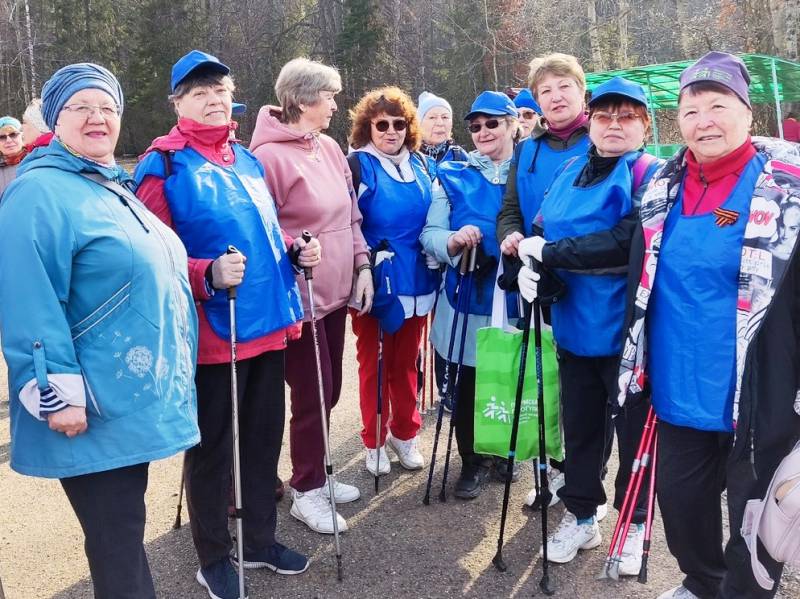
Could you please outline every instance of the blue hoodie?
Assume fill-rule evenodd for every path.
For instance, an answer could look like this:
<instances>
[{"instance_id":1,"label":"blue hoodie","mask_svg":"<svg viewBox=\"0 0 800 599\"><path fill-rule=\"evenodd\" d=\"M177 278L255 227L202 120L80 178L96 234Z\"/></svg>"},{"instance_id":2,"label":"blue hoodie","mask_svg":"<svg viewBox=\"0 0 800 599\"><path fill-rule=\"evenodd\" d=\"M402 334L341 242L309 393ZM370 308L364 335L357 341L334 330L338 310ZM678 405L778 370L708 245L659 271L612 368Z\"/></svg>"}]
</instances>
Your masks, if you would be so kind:
<instances>
[{"instance_id":1,"label":"blue hoodie","mask_svg":"<svg viewBox=\"0 0 800 599\"><path fill-rule=\"evenodd\" d=\"M194 376L196 345L196 315L188 282L186 253L177 236L134 198L125 201L98 183L80 175L93 173L122 184L130 179L120 167L107 168L73 155L56 139L49 146L38 148L21 163L16 180L6 189L0 209L0 333L8 369L11 429L11 468L25 475L60 478L113 469L166 457L199 443ZM72 438L48 428L47 414L67 406L86 406L88 430Z\"/></svg>"}]
</instances>

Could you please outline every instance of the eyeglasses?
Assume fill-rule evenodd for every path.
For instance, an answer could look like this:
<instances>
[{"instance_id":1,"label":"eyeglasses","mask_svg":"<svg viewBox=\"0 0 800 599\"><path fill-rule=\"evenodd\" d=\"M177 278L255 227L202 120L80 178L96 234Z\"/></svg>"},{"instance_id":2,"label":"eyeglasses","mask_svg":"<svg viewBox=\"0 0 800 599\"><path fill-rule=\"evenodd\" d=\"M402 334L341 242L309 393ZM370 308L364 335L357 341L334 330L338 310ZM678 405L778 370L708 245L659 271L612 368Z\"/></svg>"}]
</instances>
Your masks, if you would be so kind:
<instances>
[{"instance_id":1,"label":"eyeglasses","mask_svg":"<svg viewBox=\"0 0 800 599\"><path fill-rule=\"evenodd\" d=\"M481 123L471 123L467 125L467 129L470 133L474 134L480 132L483 127L485 127L488 129L495 129L499 126L501 121L498 119L489 119Z\"/></svg>"},{"instance_id":2,"label":"eyeglasses","mask_svg":"<svg viewBox=\"0 0 800 599\"><path fill-rule=\"evenodd\" d=\"M73 112L84 118L88 118L96 112L98 112L105 118L114 118L119 116L120 112L119 106L115 105L99 105L77 104L63 106L62 110Z\"/></svg>"},{"instance_id":3,"label":"eyeglasses","mask_svg":"<svg viewBox=\"0 0 800 599\"><path fill-rule=\"evenodd\" d=\"M631 124L642 118L639 114L632 112L610 113L602 111L599 111L592 113L592 120L604 126L610 125L613 120L623 126Z\"/></svg>"},{"instance_id":4,"label":"eyeglasses","mask_svg":"<svg viewBox=\"0 0 800 599\"><path fill-rule=\"evenodd\" d=\"M9 139L12 140L16 139L16 138L22 134L18 131L13 131L13 132L6 134L0 134L0 142L4 142Z\"/></svg>"},{"instance_id":5,"label":"eyeglasses","mask_svg":"<svg viewBox=\"0 0 800 599\"><path fill-rule=\"evenodd\" d=\"M536 119L538 115L535 111L531 110L528 110L524 111L520 111L519 113L521 118L528 120L532 120Z\"/></svg>"},{"instance_id":6,"label":"eyeglasses","mask_svg":"<svg viewBox=\"0 0 800 599\"><path fill-rule=\"evenodd\" d=\"M407 121L404 119L398 119L394 120L379 120L372 123L379 132L384 133L388 131L391 126L394 131L398 132L403 131L407 128Z\"/></svg>"}]
</instances>

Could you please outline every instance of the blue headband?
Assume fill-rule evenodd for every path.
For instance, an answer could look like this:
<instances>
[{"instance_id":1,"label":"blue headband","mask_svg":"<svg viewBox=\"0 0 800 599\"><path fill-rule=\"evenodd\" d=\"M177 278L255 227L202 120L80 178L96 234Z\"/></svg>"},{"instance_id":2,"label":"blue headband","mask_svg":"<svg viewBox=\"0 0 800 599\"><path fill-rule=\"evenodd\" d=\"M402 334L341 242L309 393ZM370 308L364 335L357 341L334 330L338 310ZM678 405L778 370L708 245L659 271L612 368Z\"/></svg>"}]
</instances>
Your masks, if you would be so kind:
<instances>
[{"instance_id":1,"label":"blue headband","mask_svg":"<svg viewBox=\"0 0 800 599\"><path fill-rule=\"evenodd\" d=\"M13 117L9 116L5 116L0 119L0 129L7 127L11 127L19 131L22 127L20 121Z\"/></svg>"},{"instance_id":2,"label":"blue headband","mask_svg":"<svg viewBox=\"0 0 800 599\"><path fill-rule=\"evenodd\" d=\"M45 122L52 131L55 127L58 115L69 99L76 93L85 89L98 89L108 93L119 107L121 115L124 103L123 92L117 79L112 73L103 67L90 63L77 63L60 68L45 84L42 90L42 114Z\"/></svg>"}]
</instances>

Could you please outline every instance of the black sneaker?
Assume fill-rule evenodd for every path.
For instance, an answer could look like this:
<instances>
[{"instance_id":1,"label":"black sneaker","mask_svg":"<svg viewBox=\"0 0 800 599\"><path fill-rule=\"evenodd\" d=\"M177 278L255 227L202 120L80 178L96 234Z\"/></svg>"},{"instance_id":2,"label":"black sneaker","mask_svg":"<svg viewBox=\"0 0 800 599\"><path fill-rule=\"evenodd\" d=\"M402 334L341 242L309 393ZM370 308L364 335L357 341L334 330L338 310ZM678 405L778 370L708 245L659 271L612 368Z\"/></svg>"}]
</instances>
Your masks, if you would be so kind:
<instances>
[{"instance_id":1,"label":"black sneaker","mask_svg":"<svg viewBox=\"0 0 800 599\"><path fill-rule=\"evenodd\" d=\"M277 542L271 546L262 550L245 554L244 565L245 569L267 568L279 574L286 575L295 575L305 572L309 566L309 559ZM232 556L232 562L237 563L236 558Z\"/></svg>"},{"instance_id":2,"label":"black sneaker","mask_svg":"<svg viewBox=\"0 0 800 599\"><path fill-rule=\"evenodd\" d=\"M464 499L473 499L479 496L482 490L483 485L489 476L491 462L481 458L474 459L463 462L460 476L456 483L455 488L454 495L459 498Z\"/></svg>"},{"instance_id":3,"label":"black sneaker","mask_svg":"<svg viewBox=\"0 0 800 599\"><path fill-rule=\"evenodd\" d=\"M509 463L507 459L494 456L493 458L493 477L499 481L505 483L508 473L508 465ZM520 477L520 463L515 461L512 473L512 482L516 482Z\"/></svg>"},{"instance_id":4,"label":"black sneaker","mask_svg":"<svg viewBox=\"0 0 800 599\"><path fill-rule=\"evenodd\" d=\"M207 590L208 594L211 599L239 599L238 573L228 558L224 558L206 567L202 567L197 571L196 578L197 582ZM245 599L247 599L247 588L245 588Z\"/></svg>"}]
</instances>

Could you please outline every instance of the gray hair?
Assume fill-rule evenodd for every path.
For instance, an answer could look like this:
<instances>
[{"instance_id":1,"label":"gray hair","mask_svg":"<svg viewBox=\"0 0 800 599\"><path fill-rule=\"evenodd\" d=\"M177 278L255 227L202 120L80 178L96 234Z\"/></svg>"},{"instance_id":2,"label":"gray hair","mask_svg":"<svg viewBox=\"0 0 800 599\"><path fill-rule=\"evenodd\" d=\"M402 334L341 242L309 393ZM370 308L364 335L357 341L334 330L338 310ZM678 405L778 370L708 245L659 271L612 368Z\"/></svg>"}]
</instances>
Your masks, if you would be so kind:
<instances>
[{"instance_id":1,"label":"gray hair","mask_svg":"<svg viewBox=\"0 0 800 599\"><path fill-rule=\"evenodd\" d=\"M319 93L325 91L339 93L342 87L340 75L335 68L304 58L297 58L290 61L283 66L278 76L275 86L275 92L282 110L282 117L285 122L293 123L299 121L302 114L301 105L314 105L320 101Z\"/></svg>"},{"instance_id":2,"label":"gray hair","mask_svg":"<svg viewBox=\"0 0 800 599\"><path fill-rule=\"evenodd\" d=\"M23 114L23 122L28 122L40 132L42 133L46 133L50 132L50 128L46 124L42 115L41 109L42 101L38 98L34 98L27 106Z\"/></svg>"}]
</instances>

